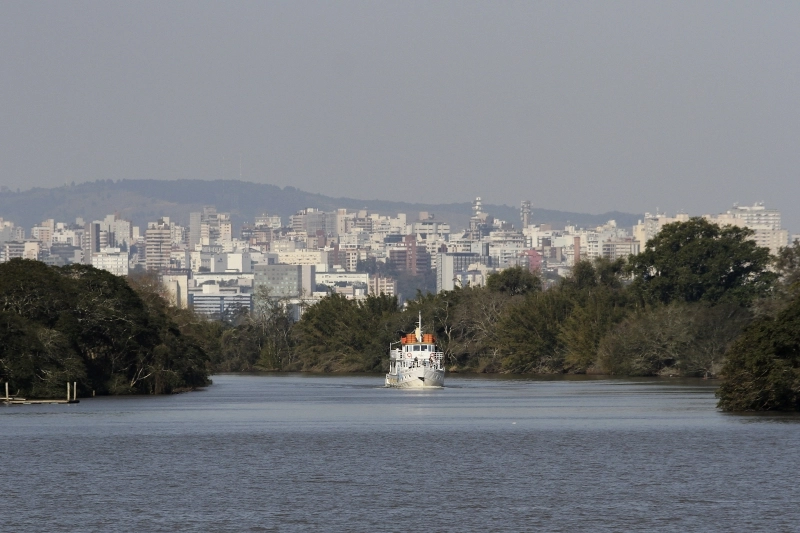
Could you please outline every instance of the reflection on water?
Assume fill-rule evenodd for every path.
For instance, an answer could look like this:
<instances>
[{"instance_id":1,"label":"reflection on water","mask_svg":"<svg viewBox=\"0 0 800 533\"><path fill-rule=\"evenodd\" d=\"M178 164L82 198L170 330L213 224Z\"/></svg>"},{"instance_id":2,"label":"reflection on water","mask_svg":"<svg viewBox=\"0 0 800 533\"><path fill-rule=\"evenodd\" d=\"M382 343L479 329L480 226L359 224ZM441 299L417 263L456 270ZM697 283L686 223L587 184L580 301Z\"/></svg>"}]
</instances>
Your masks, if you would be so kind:
<instances>
[{"instance_id":1,"label":"reflection on water","mask_svg":"<svg viewBox=\"0 0 800 533\"><path fill-rule=\"evenodd\" d=\"M358 531L517 531L530 530L553 531L796 531L800 522L794 466L800 447L800 418L793 416L745 416L725 414L715 410L714 383L690 380L542 379L448 375L445 389L426 391L383 389L381 376L222 376L204 391L168 397L93 398L71 406L0 407L2 437L0 511L0 531L296 531L317 530Z\"/></svg>"}]
</instances>

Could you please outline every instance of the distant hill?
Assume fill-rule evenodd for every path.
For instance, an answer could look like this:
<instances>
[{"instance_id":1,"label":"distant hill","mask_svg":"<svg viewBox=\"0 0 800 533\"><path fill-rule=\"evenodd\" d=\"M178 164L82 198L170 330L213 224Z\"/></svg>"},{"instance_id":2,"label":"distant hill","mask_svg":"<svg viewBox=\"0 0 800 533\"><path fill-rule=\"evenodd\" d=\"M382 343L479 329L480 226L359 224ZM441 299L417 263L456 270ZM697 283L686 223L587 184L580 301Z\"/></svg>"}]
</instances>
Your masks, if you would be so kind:
<instances>
[{"instance_id":1,"label":"distant hill","mask_svg":"<svg viewBox=\"0 0 800 533\"><path fill-rule=\"evenodd\" d=\"M190 211L198 211L205 205L213 205L221 212L230 212L235 228L264 212L280 215L286 222L290 215L304 208L316 208L327 211L343 207L350 210L363 209L382 214L406 213L411 220L421 211L433 213L436 219L449 222L454 231L465 227L471 214L471 203L430 204L346 198L335 198L307 192L294 188L230 180L177 180L171 181L149 180L102 180L53 188L36 188L20 192L0 191L0 217L29 228L45 219L72 222L78 216L90 221L116 212L136 225L142 226L163 216L168 216L178 224L188 225ZM532 208L532 223L549 223L561 228L567 223L588 227L599 225L611 219L616 220L619 226L633 226L641 216L627 213L611 212L596 215ZM520 227L519 208L515 206L484 204L484 212Z\"/></svg>"}]
</instances>

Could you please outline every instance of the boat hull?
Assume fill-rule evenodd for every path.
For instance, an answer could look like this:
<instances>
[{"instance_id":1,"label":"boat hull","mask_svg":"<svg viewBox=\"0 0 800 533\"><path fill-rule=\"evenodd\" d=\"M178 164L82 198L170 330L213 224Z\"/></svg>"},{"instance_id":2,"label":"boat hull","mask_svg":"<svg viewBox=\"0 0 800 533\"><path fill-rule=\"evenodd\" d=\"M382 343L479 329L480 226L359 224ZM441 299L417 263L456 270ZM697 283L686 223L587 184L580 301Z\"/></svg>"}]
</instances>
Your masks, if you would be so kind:
<instances>
[{"instance_id":1,"label":"boat hull","mask_svg":"<svg viewBox=\"0 0 800 533\"><path fill-rule=\"evenodd\" d=\"M399 388L417 389L428 388L439 388L443 387L444 379L444 369L437 370L425 368L413 368L394 374L386 374L386 387Z\"/></svg>"}]
</instances>

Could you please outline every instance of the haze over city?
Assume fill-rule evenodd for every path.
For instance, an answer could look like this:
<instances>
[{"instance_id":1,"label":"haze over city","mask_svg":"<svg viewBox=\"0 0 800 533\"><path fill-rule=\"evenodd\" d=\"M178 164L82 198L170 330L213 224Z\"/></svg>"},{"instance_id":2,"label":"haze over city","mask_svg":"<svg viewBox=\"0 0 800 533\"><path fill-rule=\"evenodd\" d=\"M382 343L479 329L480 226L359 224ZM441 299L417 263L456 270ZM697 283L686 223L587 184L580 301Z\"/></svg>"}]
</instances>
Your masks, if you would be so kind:
<instances>
[{"instance_id":1,"label":"haze over city","mask_svg":"<svg viewBox=\"0 0 800 533\"><path fill-rule=\"evenodd\" d=\"M382 0L167 0L0 0L0 425L2 429L0 531L489 531L797 531L800 520L796 464L800 445L800 1Z\"/></svg>"},{"instance_id":2,"label":"haze over city","mask_svg":"<svg viewBox=\"0 0 800 533\"><path fill-rule=\"evenodd\" d=\"M369 2L171 3L4 3L0 8L0 77L3 89L3 117L0 129L0 184L12 188L48 187L99 179L239 178L339 196L390 199L423 197L436 202L467 202L480 194L486 202L519 205L519 199L530 199L535 206L595 213L610 211L722 212L733 204L760 201L782 211L786 228L799 230L800 162L797 91L800 74L800 5L794 2L564 3Z\"/></svg>"}]
</instances>

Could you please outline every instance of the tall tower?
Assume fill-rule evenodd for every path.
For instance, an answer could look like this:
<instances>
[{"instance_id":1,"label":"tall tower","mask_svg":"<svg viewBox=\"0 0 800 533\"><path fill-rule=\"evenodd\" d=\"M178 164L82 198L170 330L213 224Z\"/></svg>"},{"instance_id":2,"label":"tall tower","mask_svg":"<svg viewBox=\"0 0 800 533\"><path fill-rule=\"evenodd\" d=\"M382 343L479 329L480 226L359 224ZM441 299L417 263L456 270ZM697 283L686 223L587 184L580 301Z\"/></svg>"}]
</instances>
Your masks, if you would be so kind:
<instances>
[{"instance_id":1,"label":"tall tower","mask_svg":"<svg viewBox=\"0 0 800 533\"><path fill-rule=\"evenodd\" d=\"M530 223L531 207L531 202L527 200L521 202L521 215L522 229L528 227Z\"/></svg>"},{"instance_id":2,"label":"tall tower","mask_svg":"<svg viewBox=\"0 0 800 533\"><path fill-rule=\"evenodd\" d=\"M476 197L475 201L473 203L473 216L479 216L482 212L482 202L481 197Z\"/></svg>"}]
</instances>

